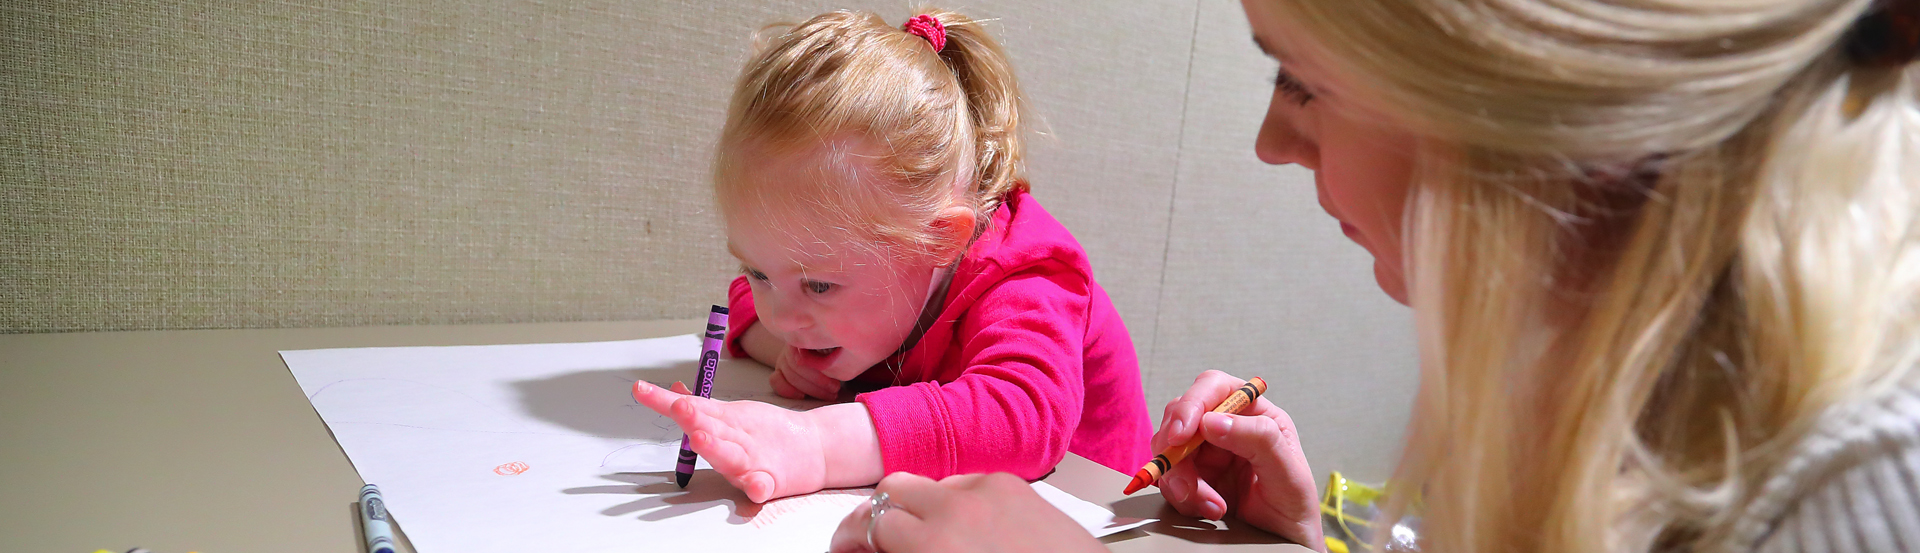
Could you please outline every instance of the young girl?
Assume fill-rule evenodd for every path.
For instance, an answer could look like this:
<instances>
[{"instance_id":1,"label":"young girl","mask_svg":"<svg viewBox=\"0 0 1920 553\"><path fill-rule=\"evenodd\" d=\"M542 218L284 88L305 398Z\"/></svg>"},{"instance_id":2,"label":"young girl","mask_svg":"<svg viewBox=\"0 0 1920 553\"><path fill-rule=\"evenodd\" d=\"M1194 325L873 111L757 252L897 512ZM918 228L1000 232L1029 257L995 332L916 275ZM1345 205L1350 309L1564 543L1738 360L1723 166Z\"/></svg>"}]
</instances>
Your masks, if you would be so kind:
<instances>
[{"instance_id":1,"label":"young girl","mask_svg":"<svg viewBox=\"0 0 1920 553\"><path fill-rule=\"evenodd\" d=\"M635 385L636 400L673 418L690 433L693 448L755 502L827 488L872 485L887 473L904 471L935 478L964 473L1007 471L1032 480L1044 475L1069 451L1121 471L1133 471L1148 458L1149 421L1132 343L1109 298L1093 280L1085 253L1072 236L1029 195L1021 175L1020 96L1005 54L978 24L958 14L928 10L896 29L870 13L838 12L821 15L776 37L748 64L737 86L717 154L715 187L731 251L745 273L731 285L729 351L773 366L772 385L782 396L834 399L844 381L880 388L847 402L800 413L757 402L722 402L675 394L641 382Z\"/></svg>"}]
</instances>

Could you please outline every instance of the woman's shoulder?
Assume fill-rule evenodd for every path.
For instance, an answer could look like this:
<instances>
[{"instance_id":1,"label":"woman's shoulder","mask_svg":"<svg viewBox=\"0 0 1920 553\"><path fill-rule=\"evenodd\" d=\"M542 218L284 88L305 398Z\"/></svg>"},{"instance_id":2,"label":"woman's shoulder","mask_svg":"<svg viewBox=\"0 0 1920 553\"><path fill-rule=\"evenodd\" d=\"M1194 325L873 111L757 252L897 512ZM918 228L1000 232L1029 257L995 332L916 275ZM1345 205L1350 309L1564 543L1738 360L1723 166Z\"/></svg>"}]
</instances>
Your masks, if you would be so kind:
<instances>
[{"instance_id":1,"label":"woman's shoulder","mask_svg":"<svg viewBox=\"0 0 1920 553\"><path fill-rule=\"evenodd\" d=\"M1911 375L1830 409L1794 447L1788 459L1764 482L1736 520L1724 551L1790 552L1795 551L1851 552L1920 551L1920 380Z\"/></svg>"}]
</instances>

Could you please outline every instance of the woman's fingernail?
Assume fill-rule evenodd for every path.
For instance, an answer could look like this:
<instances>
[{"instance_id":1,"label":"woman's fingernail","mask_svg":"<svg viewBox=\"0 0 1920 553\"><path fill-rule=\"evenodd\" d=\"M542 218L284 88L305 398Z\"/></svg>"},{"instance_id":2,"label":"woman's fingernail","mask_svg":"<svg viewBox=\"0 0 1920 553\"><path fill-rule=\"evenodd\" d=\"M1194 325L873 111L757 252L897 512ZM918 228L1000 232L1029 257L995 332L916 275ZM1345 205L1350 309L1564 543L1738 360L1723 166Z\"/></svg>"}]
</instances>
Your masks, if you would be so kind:
<instances>
[{"instance_id":1,"label":"woman's fingernail","mask_svg":"<svg viewBox=\"0 0 1920 553\"><path fill-rule=\"evenodd\" d=\"M1202 424L1206 427L1208 432L1216 436L1224 436L1230 432L1233 422L1231 417L1224 414L1211 413L1203 418Z\"/></svg>"}]
</instances>

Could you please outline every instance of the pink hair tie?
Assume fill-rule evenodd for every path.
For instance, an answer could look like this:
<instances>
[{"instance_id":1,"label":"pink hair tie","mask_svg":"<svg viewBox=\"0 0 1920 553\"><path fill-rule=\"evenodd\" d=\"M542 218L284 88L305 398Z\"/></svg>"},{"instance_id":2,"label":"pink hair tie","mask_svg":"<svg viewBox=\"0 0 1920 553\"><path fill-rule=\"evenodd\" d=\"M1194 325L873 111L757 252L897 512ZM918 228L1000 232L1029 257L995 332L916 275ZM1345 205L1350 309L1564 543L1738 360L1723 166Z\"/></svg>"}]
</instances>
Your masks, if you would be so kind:
<instances>
[{"instance_id":1,"label":"pink hair tie","mask_svg":"<svg viewBox=\"0 0 1920 553\"><path fill-rule=\"evenodd\" d=\"M946 32L942 23L931 15L922 14L912 17L901 27L907 33L921 37L927 40L936 52L942 51L946 43Z\"/></svg>"}]
</instances>

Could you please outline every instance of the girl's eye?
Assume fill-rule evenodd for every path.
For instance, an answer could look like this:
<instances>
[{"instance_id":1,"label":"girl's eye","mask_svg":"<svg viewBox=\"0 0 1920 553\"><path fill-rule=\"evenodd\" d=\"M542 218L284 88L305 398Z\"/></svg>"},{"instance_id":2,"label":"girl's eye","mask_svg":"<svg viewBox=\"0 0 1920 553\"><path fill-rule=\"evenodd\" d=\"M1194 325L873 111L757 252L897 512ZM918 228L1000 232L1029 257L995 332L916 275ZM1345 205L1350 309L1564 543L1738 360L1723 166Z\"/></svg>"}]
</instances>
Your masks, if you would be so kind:
<instances>
[{"instance_id":1,"label":"girl's eye","mask_svg":"<svg viewBox=\"0 0 1920 553\"><path fill-rule=\"evenodd\" d=\"M816 294L824 294L832 289L835 285L825 282L808 280L803 282L803 286L810 292Z\"/></svg>"},{"instance_id":2,"label":"girl's eye","mask_svg":"<svg viewBox=\"0 0 1920 553\"><path fill-rule=\"evenodd\" d=\"M1298 106L1304 106L1314 99L1314 94L1302 83L1283 68L1280 68L1272 79L1272 84Z\"/></svg>"},{"instance_id":3,"label":"girl's eye","mask_svg":"<svg viewBox=\"0 0 1920 553\"><path fill-rule=\"evenodd\" d=\"M751 279L764 282L768 280L767 275L754 269L748 267L742 266L741 269L743 273L747 275Z\"/></svg>"}]
</instances>

